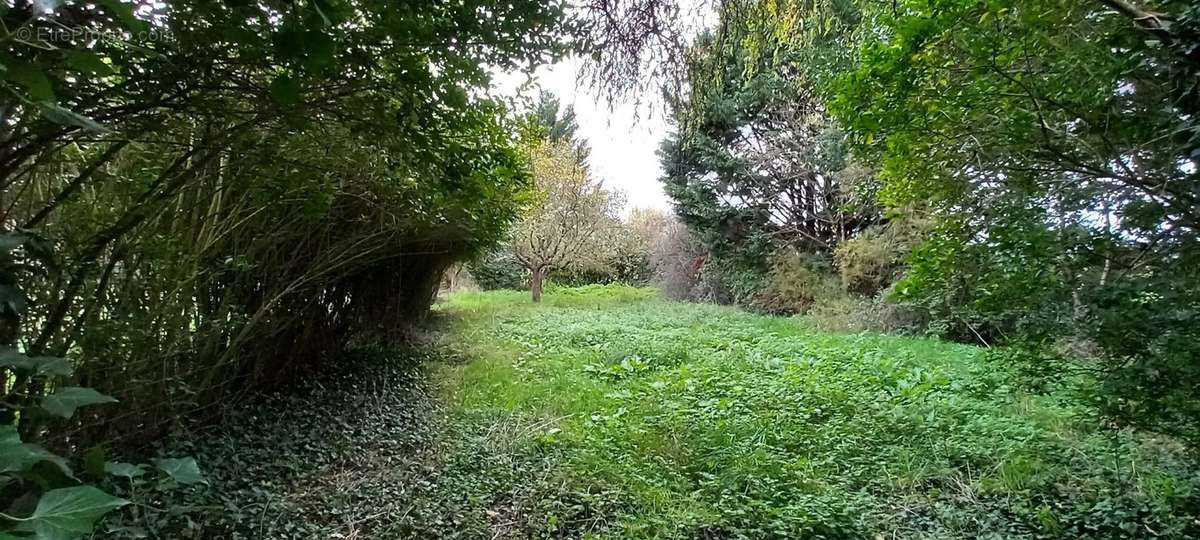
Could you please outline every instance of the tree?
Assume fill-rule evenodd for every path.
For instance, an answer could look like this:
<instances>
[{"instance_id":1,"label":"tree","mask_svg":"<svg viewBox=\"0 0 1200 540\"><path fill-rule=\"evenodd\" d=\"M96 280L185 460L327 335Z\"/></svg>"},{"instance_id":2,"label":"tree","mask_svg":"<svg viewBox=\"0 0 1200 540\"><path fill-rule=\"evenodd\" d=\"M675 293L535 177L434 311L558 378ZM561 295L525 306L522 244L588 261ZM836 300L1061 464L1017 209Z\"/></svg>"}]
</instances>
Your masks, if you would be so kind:
<instances>
[{"instance_id":1,"label":"tree","mask_svg":"<svg viewBox=\"0 0 1200 540\"><path fill-rule=\"evenodd\" d=\"M393 341L428 308L441 273L450 263L500 239L516 216L529 179L509 111L486 96L492 70L532 69L563 51L565 3L525 0L500 4L484 0L385 3L362 0L227 2L124 0L31 2L20 0L0 5L0 347L0 433L5 449L0 470L0 538L37 524L38 534L78 537L103 510L124 504L87 487L60 487L99 477L98 472L75 477L60 459L61 469L45 476L36 440L58 449L141 447L173 427L215 416L254 391L285 384L345 350L352 340ZM45 505L57 506L58 526L39 525ZM73 416L74 406L114 401L120 404ZM35 459L10 467L11 445Z\"/></svg>"},{"instance_id":2,"label":"tree","mask_svg":"<svg viewBox=\"0 0 1200 540\"><path fill-rule=\"evenodd\" d=\"M31 306L30 310L3 309L0 344L38 355L68 355L76 370L66 384L88 383L121 400L118 418L138 415L139 423L95 420L88 430L70 430L73 446L127 437L150 438L196 409L217 412L222 404L262 385L278 384L342 349L352 335L390 340L425 310L443 267L503 238L518 213L528 179L509 110L486 96L492 69L519 70L553 58L564 46L564 3L527 0L500 4L484 0L421 3L420 8L354 0L302 2L67 2L10 2L0 15L12 38L0 42L0 192L2 229L34 229L54 248L55 264L32 260L24 248L14 251L21 266L36 268L18 288L5 287L0 304ZM33 415L14 415L12 407L38 401L52 386L13 380L11 366L0 365L0 418L22 418L24 432L34 434ZM173 381L169 384L133 384L137 380Z\"/></svg>"},{"instance_id":3,"label":"tree","mask_svg":"<svg viewBox=\"0 0 1200 540\"><path fill-rule=\"evenodd\" d=\"M537 104L531 114L532 121L545 130L544 136L551 142L563 142L572 146L575 151L576 159L586 167L587 162L590 152L589 143L578 134L579 127L575 111L572 106L563 107L559 99L550 93L542 93Z\"/></svg>"},{"instance_id":4,"label":"tree","mask_svg":"<svg viewBox=\"0 0 1200 540\"><path fill-rule=\"evenodd\" d=\"M929 204L936 221L929 241L915 251L908 276L897 288L903 299L925 308L944 336L978 342L1017 342L1039 347L1065 338L1089 343L1088 367L1100 374L1104 387L1097 400L1118 424L1174 429L1200 441L1200 326L1200 171L1200 85L1197 78L1200 11L1195 2L1164 0L1147 10L1125 1L980 3L967 0L903 1L898 9L881 11L856 54L859 66L838 78L830 108L852 133L859 153L882 163L882 200L891 205Z\"/></svg>"},{"instance_id":5,"label":"tree","mask_svg":"<svg viewBox=\"0 0 1200 540\"><path fill-rule=\"evenodd\" d=\"M593 178L579 162L574 148L564 141L544 141L530 151L536 199L532 207L514 229L513 246L516 257L530 274L531 297L534 302L540 302L544 279L548 271L558 268L602 263L605 250L602 241L608 232L618 220L617 213L623 201Z\"/></svg>"},{"instance_id":6,"label":"tree","mask_svg":"<svg viewBox=\"0 0 1200 540\"><path fill-rule=\"evenodd\" d=\"M714 268L725 268L721 273L739 282L730 289L732 298L749 299L762 287L774 252L784 248L810 253L828 261L839 244L882 219L874 200L872 171L850 161L842 131L825 110L824 102L802 70L806 52L776 41L770 53L725 49L723 35L703 36L693 49L689 93L671 96L677 132L665 141L660 150L665 191L674 201L678 216L713 255Z\"/></svg>"}]
</instances>

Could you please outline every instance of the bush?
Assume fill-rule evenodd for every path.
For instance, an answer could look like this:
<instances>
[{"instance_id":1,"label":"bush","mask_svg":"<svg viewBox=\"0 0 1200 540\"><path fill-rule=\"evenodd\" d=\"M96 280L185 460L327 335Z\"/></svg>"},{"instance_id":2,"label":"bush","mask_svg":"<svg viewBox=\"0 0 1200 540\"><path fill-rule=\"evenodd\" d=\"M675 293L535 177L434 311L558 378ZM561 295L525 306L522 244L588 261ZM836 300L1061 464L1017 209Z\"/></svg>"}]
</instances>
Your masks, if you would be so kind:
<instances>
[{"instance_id":1,"label":"bush","mask_svg":"<svg viewBox=\"0 0 1200 540\"><path fill-rule=\"evenodd\" d=\"M707 257L705 248L679 221L669 220L652 243L650 261L656 281L663 294L668 298L679 300L700 301L706 299L707 294L702 284L702 274Z\"/></svg>"},{"instance_id":2,"label":"bush","mask_svg":"<svg viewBox=\"0 0 1200 540\"><path fill-rule=\"evenodd\" d=\"M835 261L844 288L848 291L863 295L873 295L893 284L904 272L906 259L914 247L924 235L928 227L924 220L905 214L880 225L872 226L856 237L843 241L835 251Z\"/></svg>"},{"instance_id":3,"label":"bush","mask_svg":"<svg viewBox=\"0 0 1200 540\"><path fill-rule=\"evenodd\" d=\"M755 294L751 305L769 313L806 313L816 304L845 296L828 263L818 256L791 250L777 252L772 257L763 288Z\"/></svg>"},{"instance_id":4,"label":"bush","mask_svg":"<svg viewBox=\"0 0 1200 540\"><path fill-rule=\"evenodd\" d=\"M509 249L505 248L499 248L481 256L467 264L467 269L481 290L498 290L502 289L515 290L527 289L529 277L527 272Z\"/></svg>"},{"instance_id":5,"label":"bush","mask_svg":"<svg viewBox=\"0 0 1200 540\"><path fill-rule=\"evenodd\" d=\"M887 290L871 298L864 298L845 294L827 298L813 305L806 314L809 321L818 329L837 332L852 332L871 331L895 334L921 334L924 328L924 318L910 306L890 300Z\"/></svg>"},{"instance_id":6,"label":"bush","mask_svg":"<svg viewBox=\"0 0 1200 540\"><path fill-rule=\"evenodd\" d=\"M1081 313L1076 316L1076 332L1098 348L1092 359L1103 367L1102 390L1094 399L1108 417L1117 424L1157 430L1185 438L1194 445L1200 446L1200 361L1200 325L1200 274L1195 269L1200 267L1200 253L1193 252L1157 271L1147 270L1111 280L1104 289L1094 289L1080 295Z\"/></svg>"},{"instance_id":7,"label":"bush","mask_svg":"<svg viewBox=\"0 0 1200 540\"><path fill-rule=\"evenodd\" d=\"M613 284L644 285L649 283L652 279L649 258L646 253L616 253L601 265L578 265L554 270L549 273L549 280L561 286L577 287L595 284Z\"/></svg>"},{"instance_id":8,"label":"bush","mask_svg":"<svg viewBox=\"0 0 1200 540\"><path fill-rule=\"evenodd\" d=\"M1200 328L1195 323L1200 314L1200 249L1191 243L1168 255L1146 247L1129 248L1115 244L1114 238L1080 229L1057 231L1038 221L1038 208L1025 211L1030 218L980 232L963 220L944 220L912 254L910 270L896 287L900 299L920 308L929 318L928 333L955 340L993 345L1030 344L1049 351L1055 342L1072 344L1065 352L1072 361L1095 373L1101 383L1090 398L1110 425L1153 430L1187 439L1192 445L1200 444L1200 349ZM1081 236L1088 239L1088 250L1072 249Z\"/></svg>"}]
</instances>

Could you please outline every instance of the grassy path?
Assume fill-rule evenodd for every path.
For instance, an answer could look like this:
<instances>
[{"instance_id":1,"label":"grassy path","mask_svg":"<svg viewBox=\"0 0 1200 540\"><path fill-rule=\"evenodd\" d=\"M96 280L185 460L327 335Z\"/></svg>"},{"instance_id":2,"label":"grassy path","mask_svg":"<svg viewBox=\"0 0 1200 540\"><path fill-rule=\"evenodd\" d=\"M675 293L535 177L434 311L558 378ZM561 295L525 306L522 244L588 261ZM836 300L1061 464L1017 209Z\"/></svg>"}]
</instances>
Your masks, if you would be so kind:
<instances>
[{"instance_id":1,"label":"grassy path","mask_svg":"<svg viewBox=\"0 0 1200 540\"><path fill-rule=\"evenodd\" d=\"M110 525L109 538L263 539L736 538L1200 538L1200 480L1174 443L1144 435L1104 432L1078 397L1087 384L1048 381L975 348L922 339L821 333L807 328L802 320L759 316L724 307L673 303L655 299L652 291L613 286L551 291L542 306L532 306L523 293L461 294L438 306L433 346L412 351L361 349L289 393L265 397L169 453L195 455L211 484L172 494L182 513L155 494L144 494L137 511Z\"/></svg>"},{"instance_id":2,"label":"grassy path","mask_svg":"<svg viewBox=\"0 0 1200 540\"><path fill-rule=\"evenodd\" d=\"M1151 437L1097 432L1095 419L1076 397L1087 386L1041 380L1016 366L983 359L983 350L929 340L867 335L833 335L807 329L801 320L758 316L723 307L671 303L654 299L652 291L615 287L594 287L554 292L538 307L518 293L459 294L439 308L447 328L443 343L457 359L436 369L436 382L448 406L448 442L441 463L420 500L418 514L445 518L442 522L421 524L411 532L435 537L508 538L543 537L672 538L1102 538L1186 537L1197 533L1196 478L1172 443Z\"/></svg>"}]
</instances>

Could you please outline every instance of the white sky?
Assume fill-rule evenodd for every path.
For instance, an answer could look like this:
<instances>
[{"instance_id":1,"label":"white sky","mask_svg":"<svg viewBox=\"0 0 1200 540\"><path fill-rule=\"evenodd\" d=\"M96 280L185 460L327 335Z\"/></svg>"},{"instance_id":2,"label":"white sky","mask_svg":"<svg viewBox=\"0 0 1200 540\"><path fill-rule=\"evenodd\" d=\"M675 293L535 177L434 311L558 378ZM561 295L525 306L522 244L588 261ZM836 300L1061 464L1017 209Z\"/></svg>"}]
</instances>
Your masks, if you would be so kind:
<instances>
[{"instance_id":1,"label":"white sky","mask_svg":"<svg viewBox=\"0 0 1200 540\"><path fill-rule=\"evenodd\" d=\"M591 151L588 161L592 171L608 188L623 191L627 197L626 212L635 207L671 210L671 205L659 181L662 171L656 153L660 143L670 131L662 107L642 107L640 116L634 99L617 105L610 110L608 103L596 97L585 84L576 83L580 60L571 59L540 69L534 74L532 86L518 90L526 80L523 75L501 74L494 79L497 90L502 94L512 96L520 94L535 102L540 89L556 95L564 107L574 106L581 136L588 141ZM717 22L712 0L678 0L685 33L693 35ZM658 96L646 96L643 102L653 101Z\"/></svg>"},{"instance_id":2,"label":"white sky","mask_svg":"<svg viewBox=\"0 0 1200 540\"><path fill-rule=\"evenodd\" d=\"M496 87L500 93L512 96L520 95L535 103L540 90L551 93L558 97L563 107L573 107L576 113L580 136L586 139L591 149L588 162L593 174L604 182L606 187L624 192L627 198L626 211L635 207L651 207L668 211L672 208L658 180L662 172L656 153L660 143L668 135L669 127L661 110L649 111L645 106L638 117L636 105L631 101L615 105L611 111L605 101L596 97L586 85L577 83L579 60L571 59L539 70L535 74L531 85L523 86L525 75L505 74L496 77Z\"/></svg>"}]
</instances>

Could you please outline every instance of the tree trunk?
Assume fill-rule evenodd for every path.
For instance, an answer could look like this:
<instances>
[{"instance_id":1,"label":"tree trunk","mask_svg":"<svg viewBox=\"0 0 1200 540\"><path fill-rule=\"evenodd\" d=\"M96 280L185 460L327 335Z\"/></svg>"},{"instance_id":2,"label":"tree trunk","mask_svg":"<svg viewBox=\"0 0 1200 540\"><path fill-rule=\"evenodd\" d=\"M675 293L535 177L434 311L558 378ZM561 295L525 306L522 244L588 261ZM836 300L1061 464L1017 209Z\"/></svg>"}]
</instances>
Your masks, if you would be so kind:
<instances>
[{"instance_id":1,"label":"tree trunk","mask_svg":"<svg viewBox=\"0 0 1200 540\"><path fill-rule=\"evenodd\" d=\"M542 295L542 288L545 271L545 268L536 268L531 271L530 285L532 300L533 303L540 303Z\"/></svg>"}]
</instances>

